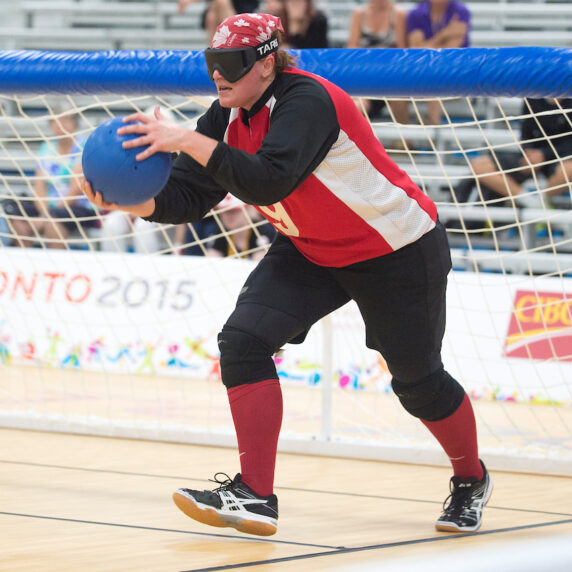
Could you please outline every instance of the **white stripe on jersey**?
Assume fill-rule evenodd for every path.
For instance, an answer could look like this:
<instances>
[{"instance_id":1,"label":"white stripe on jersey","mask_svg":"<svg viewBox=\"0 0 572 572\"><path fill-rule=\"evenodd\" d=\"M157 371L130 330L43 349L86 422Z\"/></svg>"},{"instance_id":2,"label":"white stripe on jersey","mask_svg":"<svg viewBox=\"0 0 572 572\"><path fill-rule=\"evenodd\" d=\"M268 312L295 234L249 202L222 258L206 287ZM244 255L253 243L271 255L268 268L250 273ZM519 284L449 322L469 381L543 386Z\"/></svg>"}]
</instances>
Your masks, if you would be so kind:
<instances>
[{"instance_id":1,"label":"white stripe on jersey","mask_svg":"<svg viewBox=\"0 0 572 572\"><path fill-rule=\"evenodd\" d=\"M239 118L239 108L231 108L228 123L223 138L223 142L228 144L228 134L229 128L233 121ZM266 103L264 106L269 108L271 114L276 103L276 99L273 94Z\"/></svg>"},{"instance_id":2,"label":"white stripe on jersey","mask_svg":"<svg viewBox=\"0 0 572 572\"><path fill-rule=\"evenodd\" d=\"M413 198L409 197L405 191L391 183L381 172L377 170L357 146L349 138L341 129L338 138L322 162L312 174L349 208L380 234L394 251L416 240L434 227L435 223Z\"/></svg>"},{"instance_id":3,"label":"white stripe on jersey","mask_svg":"<svg viewBox=\"0 0 572 572\"><path fill-rule=\"evenodd\" d=\"M223 141L224 143L228 144L228 138L229 128L233 121L238 119L239 113L239 108L231 108L228 123L224 134Z\"/></svg>"}]
</instances>

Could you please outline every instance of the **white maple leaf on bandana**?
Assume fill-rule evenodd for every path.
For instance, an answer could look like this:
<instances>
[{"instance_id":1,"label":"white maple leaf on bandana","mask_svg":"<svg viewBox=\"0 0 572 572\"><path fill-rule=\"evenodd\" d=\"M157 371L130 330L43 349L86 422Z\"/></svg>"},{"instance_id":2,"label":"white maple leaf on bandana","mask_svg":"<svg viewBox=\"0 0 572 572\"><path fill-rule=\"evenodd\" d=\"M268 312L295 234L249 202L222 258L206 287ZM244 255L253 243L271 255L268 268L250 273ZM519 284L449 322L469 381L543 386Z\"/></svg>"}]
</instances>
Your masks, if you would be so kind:
<instances>
[{"instance_id":1,"label":"white maple leaf on bandana","mask_svg":"<svg viewBox=\"0 0 572 572\"><path fill-rule=\"evenodd\" d=\"M259 33L256 37L257 41L262 42L266 41L266 40L270 39L271 35L272 32L268 26L267 25L266 32L262 27L258 26Z\"/></svg>"},{"instance_id":2,"label":"white maple leaf on bandana","mask_svg":"<svg viewBox=\"0 0 572 572\"><path fill-rule=\"evenodd\" d=\"M250 38L244 37L246 38L242 38L241 42L245 44L250 44Z\"/></svg>"},{"instance_id":3,"label":"white maple leaf on bandana","mask_svg":"<svg viewBox=\"0 0 572 572\"><path fill-rule=\"evenodd\" d=\"M231 33L228 26L224 26L220 27L220 29L216 31L213 37L212 44L212 48L217 48L222 45L226 43Z\"/></svg>"},{"instance_id":4,"label":"white maple leaf on bandana","mask_svg":"<svg viewBox=\"0 0 572 572\"><path fill-rule=\"evenodd\" d=\"M240 27L249 27L250 25L250 23L249 23L243 19L238 19L234 24L235 26Z\"/></svg>"}]
</instances>

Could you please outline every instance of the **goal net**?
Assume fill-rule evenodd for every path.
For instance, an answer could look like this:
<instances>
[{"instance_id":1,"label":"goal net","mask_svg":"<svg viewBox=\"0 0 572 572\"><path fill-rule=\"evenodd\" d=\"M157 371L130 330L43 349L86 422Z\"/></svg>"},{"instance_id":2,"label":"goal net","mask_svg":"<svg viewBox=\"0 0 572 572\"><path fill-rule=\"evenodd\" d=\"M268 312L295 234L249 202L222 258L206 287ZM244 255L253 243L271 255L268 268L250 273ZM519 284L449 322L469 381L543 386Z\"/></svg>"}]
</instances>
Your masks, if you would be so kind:
<instances>
[{"instance_id":1,"label":"goal net","mask_svg":"<svg viewBox=\"0 0 572 572\"><path fill-rule=\"evenodd\" d=\"M77 193L82 145L93 129L106 119L159 106L173 120L191 129L212 100L201 53L152 52L73 54L42 52L2 52L0 60L4 81L0 98L0 426L222 445L235 444L225 391L220 381L216 336L249 272L271 242L274 230L249 207L231 200L222 201L200 225L160 225L94 209ZM389 154L437 204L440 218L447 228L455 267L449 278L447 331L443 348L444 365L465 386L475 405L482 456L492 468L569 474L572 469L572 241L571 180L572 84L566 74L572 60L569 50L523 48L515 50L340 50L300 52L300 66L328 77L354 95ZM423 425L406 414L391 391L391 379L381 355L366 349L364 329L357 308L351 303L315 326L303 346L287 345L275 358L286 400L280 450L423 463L448 462Z\"/></svg>"}]
</instances>

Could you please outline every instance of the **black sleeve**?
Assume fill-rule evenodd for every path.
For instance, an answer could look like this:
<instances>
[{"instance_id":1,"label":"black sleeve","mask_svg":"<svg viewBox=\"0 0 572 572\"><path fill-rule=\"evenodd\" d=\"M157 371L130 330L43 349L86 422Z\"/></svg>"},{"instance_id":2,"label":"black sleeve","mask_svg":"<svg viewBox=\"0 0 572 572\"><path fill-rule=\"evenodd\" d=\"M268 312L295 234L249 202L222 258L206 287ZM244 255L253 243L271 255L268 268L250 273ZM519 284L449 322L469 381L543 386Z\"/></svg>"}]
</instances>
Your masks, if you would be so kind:
<instances>
[{"instance_id":1,"label":"black sleeve","mask_svg":"<svg viewBox=\"0 0 572 572\"><path fill-rule=\"evenodd\" d=\"M227 192L217 183L213 179L200 164L185 153L180 153L173 165L170 176L164 188L155 198L155 210L146 220L165 223L176 224L187 222L196 222L202 219L210 209L224 198ZM200 119L197 124L197 131L214 139L222 140L228 120L228 112L219 107L217 100Z\"/></svg>"},{"instance_id":2,"label":"black sleeve","mask_svg":"<svg viewBox=\"0 0 572 572\"><path fill-rule=\"evenodd\" d=\"M313 79L295 76L284 80L290 83L279 92L270 120L270 128L256 154L250 154L221 142L215 149L206 167L206 171L223 188L248 204L259 205L269 205L284 199L310 175L324 158L338 137L339 127L334 104L324 88Z\"/></svg>"}]
</instances>

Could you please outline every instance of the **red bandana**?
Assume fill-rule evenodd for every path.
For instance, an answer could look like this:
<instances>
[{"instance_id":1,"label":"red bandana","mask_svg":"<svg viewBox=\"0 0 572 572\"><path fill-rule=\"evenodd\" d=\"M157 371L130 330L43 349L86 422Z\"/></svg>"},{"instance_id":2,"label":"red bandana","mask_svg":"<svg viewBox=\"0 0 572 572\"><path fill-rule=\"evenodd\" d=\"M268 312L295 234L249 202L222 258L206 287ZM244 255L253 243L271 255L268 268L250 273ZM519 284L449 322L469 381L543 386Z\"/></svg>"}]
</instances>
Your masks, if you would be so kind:
<instances>
[{"instance_id":1,"label":"red bandana","mask_svg":"<svg viewBox=\"0 0 572 572\"><path fill-rule=\"evenodd\" d=\"M218 27L212 39L211 48L229 48L254 47L269 39L272 33L277 29L284 33L280 18L273 15L253 13L245 13L235 15L224 20Z\"/></svg>"}]
</instances>

